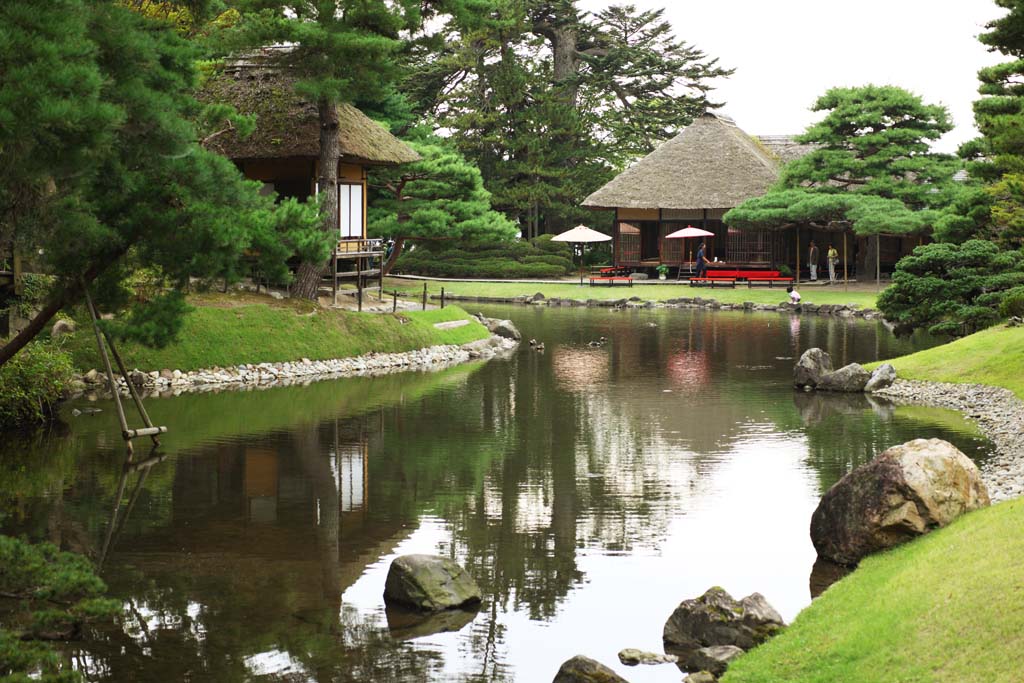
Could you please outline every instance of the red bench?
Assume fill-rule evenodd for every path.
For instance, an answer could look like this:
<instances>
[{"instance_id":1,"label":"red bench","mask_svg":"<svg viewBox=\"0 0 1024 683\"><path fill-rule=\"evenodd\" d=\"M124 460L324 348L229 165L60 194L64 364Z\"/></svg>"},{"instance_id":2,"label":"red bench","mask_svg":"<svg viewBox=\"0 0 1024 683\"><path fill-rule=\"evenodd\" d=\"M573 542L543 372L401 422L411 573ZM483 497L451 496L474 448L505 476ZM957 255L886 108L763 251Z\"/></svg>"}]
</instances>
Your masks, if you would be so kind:
<instances>
[{"instance_id":1,"label":"red bench","mask_svg":"<svg viewBox=\"0 0 1024 683\"><path fill-rule=\"evenodd\" d=\"M736 278L730 277L716 277L693 277L689 278L689 283L691 287L696 286L709 286L713 288L716 284L735 288Z\"/></svg>"},{"instance_id":2,"label":"red bench","mask_svg":"<svg viewBox=\"0 0 1024 683\"><path fill-rule=\"evenodd\" d=\"M758 277L756 278L748 278L747 283L749 288L753 287L756 284L767 283L769 287L773 287L775 283L789 285L793 283L794 278L790 277Z\"/></svg>"},{"instance_id":3,"label":"red bench","mask_svg":"<svg viewBox=\"0 0 1024 683\"><path fill-rule=\"evenodd\" d=\"M729 270L709 268L706 272L708 277L744 279L765 279L778 278L780 274L778 270L757 270L743 269Z\"/></svg>"},{"instance_id":4,"label":"red bench","mask_svg":"<svg viewBox=\"0 0 1024 683\"><path fill-rule=\"evenodd\" d=\"M622 282L626 283L631 287L633 282L633 278L629 276L606 276L602 277L589 277L589 283L592 287L596 283L602 283L606 282L608 286L612 286L617 282Z\"/></svg>"}]
</instances>

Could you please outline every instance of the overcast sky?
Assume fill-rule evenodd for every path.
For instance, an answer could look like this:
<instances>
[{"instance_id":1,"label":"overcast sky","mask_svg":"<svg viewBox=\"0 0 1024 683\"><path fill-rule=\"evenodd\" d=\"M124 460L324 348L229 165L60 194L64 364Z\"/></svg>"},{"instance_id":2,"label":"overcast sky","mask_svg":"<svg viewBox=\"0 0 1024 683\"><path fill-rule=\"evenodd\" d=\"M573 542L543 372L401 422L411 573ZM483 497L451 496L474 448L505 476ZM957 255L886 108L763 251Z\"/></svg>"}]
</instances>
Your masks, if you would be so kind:
<instances>
[{"instance_id":1,"label":"overcast sky","mask_svg":"<svg viewBox=\"0 0 1024 683\"><path fill-rule=\"evenodd\" d=\"M936 149L952 153L960 143L975 136L971 103L977 96L977 71L983 66L1007 60L987 51L976 38L985 23L1005 13L990 0L857 0L851 3L834 0L702 0L632 0L641 9L666 8L665 16L674 27L677 37L718 59L722 66L736 69L734 76L719 82L711 97L726 103L722 110L749 134L797 134L816 118L808 107L831 86L897 85L922 96L926 102L946 104L957 127L938 142ZM579 7L592 11L620 2L581 0Z\"/></svg>"}]
</instances>

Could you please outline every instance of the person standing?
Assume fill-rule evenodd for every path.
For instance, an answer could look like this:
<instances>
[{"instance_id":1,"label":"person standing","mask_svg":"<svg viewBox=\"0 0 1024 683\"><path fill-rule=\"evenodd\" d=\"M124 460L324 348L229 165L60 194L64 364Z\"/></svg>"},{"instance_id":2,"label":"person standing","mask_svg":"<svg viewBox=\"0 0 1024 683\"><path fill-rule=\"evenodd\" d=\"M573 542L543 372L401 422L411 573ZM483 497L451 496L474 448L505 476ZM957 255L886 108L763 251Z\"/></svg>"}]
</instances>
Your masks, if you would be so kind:
<instances>
[{"instance_id":1,"label":"person standing","mask_svg":"<svg viewBox=\"0 0 1024 683\"><path fill-rule=\"evenodd\" d=\"M706 256L706 244L702 241L699 246L696 258L697 266L696 277L701 278L706 276L707 270L707 266L709 262Z\"/></svg>"},{"instance_id":2,"label":"person standing","mask_svg":"<svg viewBox=\"0 0 1024 683\"><path fill-rule=\"evenodd\" d=\"M830 283L834 284L836 281L836 268L839 256L838 252L834 245L830 245L827 254L827 258L829 277Z\"/></svg>"},{"instance_id":3,"label":"person standing","mask_svg":"<svg viewBox=\"0 0 1024 683\"><path fill-rule=\"evenodd\" d=\"M808 262L810 274L810 281L817 281L817 269L819 261L819 250L813 239L809 243L809 253Z\"/></svg>"}]
</instances>

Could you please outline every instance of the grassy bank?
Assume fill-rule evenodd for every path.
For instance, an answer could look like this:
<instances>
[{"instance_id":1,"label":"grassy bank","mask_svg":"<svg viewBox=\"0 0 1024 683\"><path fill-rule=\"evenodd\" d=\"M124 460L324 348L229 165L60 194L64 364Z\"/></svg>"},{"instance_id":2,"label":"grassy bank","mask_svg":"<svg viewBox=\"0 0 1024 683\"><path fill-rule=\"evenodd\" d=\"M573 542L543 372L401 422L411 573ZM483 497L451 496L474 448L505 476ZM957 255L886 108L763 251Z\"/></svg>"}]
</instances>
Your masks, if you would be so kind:
<instances>
[{"instance_id":1,"label":"grassy bank","mask_svg":"<svg viewBox=\"0 0 1024 683\"><path fill-rule=\"evenodd\" d=\"M669 284L625 286L581 286L577 283L563 283L449 282L427 281L429 294L440 294L442 286L447 293L466 296L511 297L541 293L547 298L596 299L617 299L637 296L645 300L661 301L682 297L698 297L717 300L723 303L742 303L747 301L760 304L776 304L788 300L784 287L768 288L763 286L749 289L744 283L735 288L697 288L684 284ZM818 304L855 304L864 308L874 308L878 295L873 286L856 285L845 291L842 285L834 286L799 287L804 302ZM389 278L385 282L385 290L390 291L397 290L412 295L421 295L424 282Z\"/></svg>"},{"instance_id":2,"label":"grassy bank","mask_svg":"<svg viewBox=\"0 0 1024 683\"><path fill-rule=\"evenodd\" d=\"M885 361L894 365L900 378L957 383L979 383L1009 389L1024 400L1024 327L1009 328L1002 325L993 327L946 344L909 355ZM876 363L867 367L873 368L881 363Z\"/></svg>"},{"instance_id":3,"label":"grassy bank","mask_svg":"<svg viewBox=\"0 0 1024 683\"><path fill-rule=\"evenodd\" d=\"M894 550L865 559L857 571L836 584L803 611L784 633L739 659L730 668L722 683L821 683L839 681L843 683L981 681L988 683L1020 681L1024 640L1024 588L1019 571L1024 559L1024 500L1015 500L969 514L947 527Z\"/></svg>"},{"instance_id":4,"label":"grassy bank","mask_svg":"<svg viewBox=\"0 0 1024 683\"><path fill-rule=\"evenodd\" d=\"M372 352L402 352L435 345L464 343L488 337L487 330L458 307L393 314L364 314L319 308L308 302L280 300L245 293L195 296L189 300L194 309L187 315L178 341L162 349L152 349L129 343L120 344L119 348L127 365L149 371L166 368L185 370L250 363L291 361L303 358L318 360L356 356ZM99 368L101 364L91 328L82 323L66 346L78 369ZM435 329L434 322L470 319L469 325L447 330Z\"/></svg>"}]
</instances>

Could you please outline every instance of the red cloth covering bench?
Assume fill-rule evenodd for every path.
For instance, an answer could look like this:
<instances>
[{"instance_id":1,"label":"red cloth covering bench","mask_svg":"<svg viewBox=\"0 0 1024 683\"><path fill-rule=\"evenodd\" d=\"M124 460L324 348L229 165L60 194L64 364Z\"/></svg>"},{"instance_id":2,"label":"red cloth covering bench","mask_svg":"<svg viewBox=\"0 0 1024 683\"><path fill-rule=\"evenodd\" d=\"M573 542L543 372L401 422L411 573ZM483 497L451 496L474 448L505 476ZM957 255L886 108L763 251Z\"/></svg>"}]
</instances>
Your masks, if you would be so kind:
<instances>
[{"instance_id":1,"label":"red cloth covering bench","mask_svg":"<svg viewBox=\"0 0 1024 683\"><path fill-rule=\"evenodd\" d=\"M743 269L727 270L723 269L709 268L707 271L707 277L746 279L765 279L778 278L780 274L778 270L761 270Z\"/></svg>"},{"instance_id":2,"label":"red cloth covering bench","mask_svg":"<svg viewBox=\"0 0 1024 683\"><path fill-rule=\"evenodd\" d=\"M691 287L696 286L709 286L713 288L717 285L727 286L735 288L736 278L730 277L718 277L717 275L714 277L693 277L689 278L689 283Z\"/></svg>"},{"instance_id":3,"label":"red cloth covering bench","mask_svg":"<svg viewBox=\"0 0 1024 683\"><path fill-rule=\"evenodd\" d=\"M623 282L631 287L633 282L633 278L629 276L606 276L602 277L589 277L589 283L592 287L597 283L606 283L610 286L612 286L617 282Z\"/></svg>"}]
</instances>

